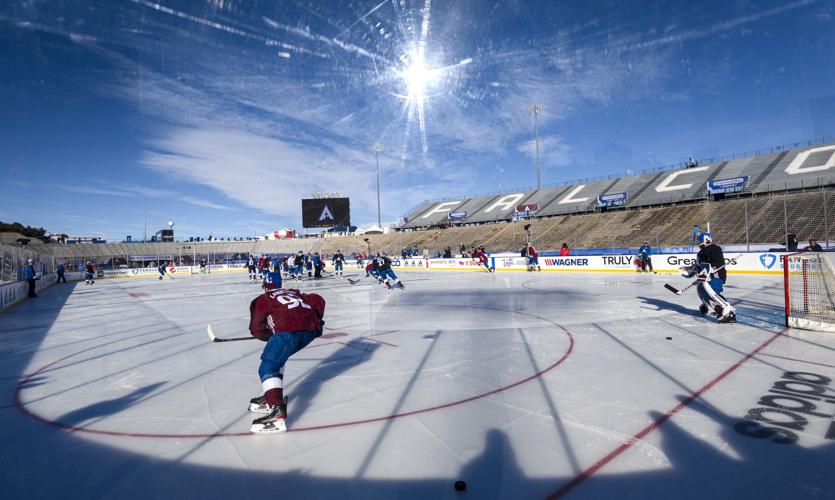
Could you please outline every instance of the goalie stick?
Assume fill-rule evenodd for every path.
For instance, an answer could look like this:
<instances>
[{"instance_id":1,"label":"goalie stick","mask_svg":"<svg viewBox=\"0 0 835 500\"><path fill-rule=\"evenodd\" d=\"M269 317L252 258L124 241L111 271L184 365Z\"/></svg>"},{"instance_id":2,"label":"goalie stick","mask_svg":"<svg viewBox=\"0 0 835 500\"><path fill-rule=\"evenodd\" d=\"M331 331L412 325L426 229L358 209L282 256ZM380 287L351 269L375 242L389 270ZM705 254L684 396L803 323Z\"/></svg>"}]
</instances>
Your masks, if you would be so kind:
<instances>
[{"instance_id":1,"label":"goalie stick","mask_svg":"<svg viewBox=\"0 0 835 500\"><path fill-rule=\"evenodd\" d=\"M680 290L676 288L669 284L665 283L664 287L677 295L682 295L686 291L692 287L700 281L697 279L682 289ZM720 270L725 268L727 264L721 266L713 271L714 273ZM739 259L743 254L740 254L730 259Z\"/></svg>"},{"instance_id":2,"label":"goalie stick","mask_svg":"<svg viewBox=\"0 0 835 500\"><path fill-rule=\"evenodd\" d=\"M214 333L212 329L211 324L207 324L207 333L212 343L213 342L226 342L237 341L252 340L256 338L252 336L243 337L223 338L217 337Z\"/></svg>"}]
</instances>

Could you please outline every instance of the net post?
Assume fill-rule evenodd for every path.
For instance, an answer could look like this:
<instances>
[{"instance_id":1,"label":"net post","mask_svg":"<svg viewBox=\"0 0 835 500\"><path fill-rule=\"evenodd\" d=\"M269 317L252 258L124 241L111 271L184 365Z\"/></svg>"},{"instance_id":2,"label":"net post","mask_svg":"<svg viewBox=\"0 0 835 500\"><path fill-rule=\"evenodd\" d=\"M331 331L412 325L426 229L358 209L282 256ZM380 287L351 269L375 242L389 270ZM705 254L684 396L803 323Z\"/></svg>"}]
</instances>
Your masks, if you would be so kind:
<instances>
[{"instance_id":1,"label":"net post","mask_svg":"<svg viewBox=\"0 0 835 500\"><path fill-rule=\"evenodd\" d=\"M785 326L788 327L789 325L789 318L791 313L790 304L789 279L789 255L783 255L782 258L783 263L784 285L785 311Z\"/></svg>"}]
</instances>

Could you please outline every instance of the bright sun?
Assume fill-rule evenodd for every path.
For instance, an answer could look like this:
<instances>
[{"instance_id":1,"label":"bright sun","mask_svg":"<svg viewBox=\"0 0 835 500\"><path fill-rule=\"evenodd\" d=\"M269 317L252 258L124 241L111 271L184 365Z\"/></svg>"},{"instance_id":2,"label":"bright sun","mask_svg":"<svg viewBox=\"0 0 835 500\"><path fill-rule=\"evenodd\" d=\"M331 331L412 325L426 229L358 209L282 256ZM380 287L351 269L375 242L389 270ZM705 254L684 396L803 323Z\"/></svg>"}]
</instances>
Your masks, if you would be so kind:
<instances>
[{"instance_id":1,"label":"bright sun","mask_svg":"<svg viewBox=\"0 0 835 500\"><path fill-rule=\"evenodd\" d=\"M427 86L430 82L433 75L431 71L426 68L423 56L417 55L403 72L402 77L405 82L408 92L409 99L420 101L424 99Z\"/></svg>"}]
</instances>

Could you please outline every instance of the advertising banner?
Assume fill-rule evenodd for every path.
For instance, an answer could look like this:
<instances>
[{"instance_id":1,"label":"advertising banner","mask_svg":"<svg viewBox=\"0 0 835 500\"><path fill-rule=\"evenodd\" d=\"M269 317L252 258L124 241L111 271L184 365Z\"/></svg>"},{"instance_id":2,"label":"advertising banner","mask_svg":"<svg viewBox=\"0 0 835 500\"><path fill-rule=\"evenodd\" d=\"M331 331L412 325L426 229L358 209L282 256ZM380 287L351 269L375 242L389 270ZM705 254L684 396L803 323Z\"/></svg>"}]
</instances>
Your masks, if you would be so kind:
<instances>
[{"instance_id":1,"label":"advertising banner","mask_svg":"<svg viewBox=\"0 0 835 500\"><path fill-rule=\"evenodd\" d=\"M452 212L447 215L448 221L451 223L460 222L466 219L468 215L468 211L460 211L458 212Z\"/></svg>"},{"instance_id":2,"label":"advertising banner","mask_svg":"<svg viewBox=\"0 0 835 500\"><path fill-rule=\"evenodd\" d=\"M598 207L607 207L624 205L628 199L628 192L622 192L618 193L603 194L598 196Z\"/></svg>"},{"instance_id":3,"label":"advertising banner","mask_svg":"<svg viewBox=\"0 0 835 500\"><path fill-rule=\"evenodd\" d=\"M738 192L742 191L746 188L749 177L747 176L741 176L741 177L722 179L715 179L706 183L708 191L712 194Z\"/></svg>"}]
</instances>

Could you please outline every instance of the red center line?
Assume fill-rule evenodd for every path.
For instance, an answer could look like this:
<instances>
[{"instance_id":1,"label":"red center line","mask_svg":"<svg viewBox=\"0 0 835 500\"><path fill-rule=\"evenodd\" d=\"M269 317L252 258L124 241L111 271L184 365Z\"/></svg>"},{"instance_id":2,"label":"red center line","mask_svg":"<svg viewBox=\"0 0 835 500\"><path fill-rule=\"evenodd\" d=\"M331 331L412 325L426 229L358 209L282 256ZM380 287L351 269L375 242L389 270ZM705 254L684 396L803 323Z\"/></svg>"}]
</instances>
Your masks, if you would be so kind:
<instances>
[{"instance_id":1,"label":"red center line","mask_svg":"<svg viewBox=\"0 0 835 500\"><path fill-rule=\"evenodd\" d=\"M763 353L759 356L765 356L794 361L815 365L833 368L835 368L835 365L810 361L807 360L788 357L773 354Z\"/></svg>"},{"instance_id":2,"label":"red center line","mask_svg":"<svg viewBox=\"0 0 835 500\"><path fill-rule=\"evenodd\" d=\"M592 476L609 463L653 431L661 426L673 416L685 408L707 391L786 332L789 328L784 328L721 373L672 409L668 411L632 437L576 476L570 481L546 497L550 499L562 498L580 484Z\"/></svg>"}]
</instances>

